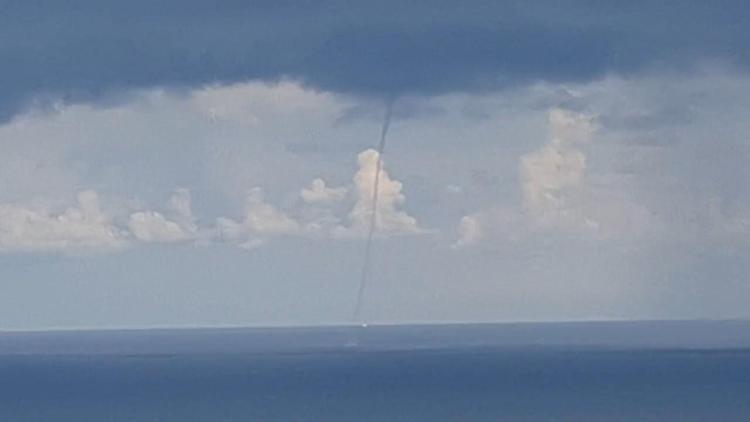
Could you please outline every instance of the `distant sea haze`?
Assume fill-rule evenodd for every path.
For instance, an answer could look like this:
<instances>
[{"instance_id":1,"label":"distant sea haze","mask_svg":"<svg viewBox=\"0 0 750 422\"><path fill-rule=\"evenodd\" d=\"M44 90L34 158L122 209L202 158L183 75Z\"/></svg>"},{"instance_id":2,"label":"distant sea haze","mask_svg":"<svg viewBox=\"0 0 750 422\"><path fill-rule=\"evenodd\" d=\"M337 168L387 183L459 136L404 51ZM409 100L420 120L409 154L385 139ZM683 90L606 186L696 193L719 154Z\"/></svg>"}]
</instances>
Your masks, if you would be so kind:
<instances>
[{"instance_id":1,"label":"distant sea haze","mask_svg":"<svg viewBox=\"0 0 750 422\"><path fill-rule=\"evenodd\" d=\"M348 327L50 332L0 334L0 421L493 421L571 420L576 421L750 421L750 323L746 321L656 321L648 322L517 324L476 324Z\"/></svg>"}]
</instances>

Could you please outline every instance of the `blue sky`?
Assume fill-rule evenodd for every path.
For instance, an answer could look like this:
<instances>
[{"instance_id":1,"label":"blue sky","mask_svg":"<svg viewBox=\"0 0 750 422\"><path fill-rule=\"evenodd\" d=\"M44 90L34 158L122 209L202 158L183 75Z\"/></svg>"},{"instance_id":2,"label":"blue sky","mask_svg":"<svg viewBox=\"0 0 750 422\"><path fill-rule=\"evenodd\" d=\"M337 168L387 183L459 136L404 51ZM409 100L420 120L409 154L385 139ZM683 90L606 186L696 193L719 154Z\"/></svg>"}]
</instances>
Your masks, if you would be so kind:
<instances>
[{"instance_id":1,"label":"blue sky","mask_svg":"<svg viewBox=\"0 0 750 422\"><path fill-rule=\"evenodd\" d=\"M750 217L748 121L750 89L747 7L741 2L568 2L461 2L358 3L354 2L92 2L0 1L0 236L0 329L314 324L347 322L351 317L363 256L377 157L374 149L387 103L393 101L393 117L381 182L371 284L362 315L373 322L488 321L747 317Z\"/></svg>"}]
</instances>

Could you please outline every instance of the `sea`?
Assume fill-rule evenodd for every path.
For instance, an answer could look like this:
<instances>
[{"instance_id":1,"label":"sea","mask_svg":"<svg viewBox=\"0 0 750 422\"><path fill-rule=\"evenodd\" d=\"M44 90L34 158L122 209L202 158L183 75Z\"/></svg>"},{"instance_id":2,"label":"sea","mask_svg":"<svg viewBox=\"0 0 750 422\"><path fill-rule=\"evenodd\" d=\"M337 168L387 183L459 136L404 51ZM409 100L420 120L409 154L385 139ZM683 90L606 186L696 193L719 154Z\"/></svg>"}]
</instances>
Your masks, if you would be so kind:
<instances>
[{"instance_id":1,"label":"sea","mask_svg":"<svg viewBox=\"0 0 750 422\"><path fill-rule=\"evenodd\" d=\"M485 324L438 324L256 328L11 332L0 332L0 421L136 421L525 421L750 421L750 321L735 320Z\"/></svg>"}]
</instances>

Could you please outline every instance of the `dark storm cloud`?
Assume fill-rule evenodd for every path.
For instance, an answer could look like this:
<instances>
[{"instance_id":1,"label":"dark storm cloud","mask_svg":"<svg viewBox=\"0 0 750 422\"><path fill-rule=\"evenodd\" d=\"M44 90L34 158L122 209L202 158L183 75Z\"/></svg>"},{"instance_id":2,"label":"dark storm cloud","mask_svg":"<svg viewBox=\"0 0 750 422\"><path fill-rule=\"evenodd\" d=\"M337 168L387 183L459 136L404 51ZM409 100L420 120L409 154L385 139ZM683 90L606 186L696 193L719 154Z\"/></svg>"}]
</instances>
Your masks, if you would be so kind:
<instances>
[{"instance_id":1,"label":"dark storm cloud","mask_svg":"<svg viewBox=\"0 0 750 422\"><path fill-rule=\"evenodd\" d=\"M688 2L680 1L589 1L553 2L499 1L395 1L361 2L326 0L316 1L240 1L72 0L68 1L0 0L0 120L8 118L34 100L58 97L70 102L101 100L133 88L156 86L184 87L213 82L228 82L251 79L274 80L283 77L295 78L317 88L364 95L389 96L407 93L428 95L451 91L482 91L539 80L560 81L584 81L609 72L630 73L651 65L681 67L705 60L723 60L744 68L750 60L748 7L741 1Z\"/></svg>"}]
</instances>

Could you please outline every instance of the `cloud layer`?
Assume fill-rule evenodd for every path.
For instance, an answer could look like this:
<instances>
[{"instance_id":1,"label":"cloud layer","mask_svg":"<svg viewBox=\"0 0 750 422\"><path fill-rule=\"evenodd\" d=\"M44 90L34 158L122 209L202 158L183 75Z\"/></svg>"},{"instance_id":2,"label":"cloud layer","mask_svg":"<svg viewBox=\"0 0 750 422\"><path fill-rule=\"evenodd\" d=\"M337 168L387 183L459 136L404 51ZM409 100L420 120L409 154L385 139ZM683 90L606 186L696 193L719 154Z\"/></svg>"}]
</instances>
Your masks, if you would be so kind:
<instances>
[{"instance_id":1,"label":"cloud layer","mask_svg":"<svg viewBox=\"0 0 750 422\"><path fill-rule=\"evenodd\" d=\"M478 91L544 81L559 82L589 81L609 73L631 74L656 65L680 69L708 60L727 61L745 69L750 59L747 43L750 12L745 2L730 0L708 2L636 1L624 6L616 2L535 2L534 6L508 1L478 0L457 4L427 1L369 3L328 0L303 4L296 2L233 2L218 8L197 0L154 2L139 0L124 3L80 0L55 6L37 1L4 1L0 18L0 60L3 64L3 77L0 81L0 121L28 107L60 100L67 102L100 101L107 103L121 101L132 88L197 86L209 83L228 83L251 80L275 81L287 76L319 89L384 97L414 93L430 95L460 91Z\"/></svg>"}]
</instances>

